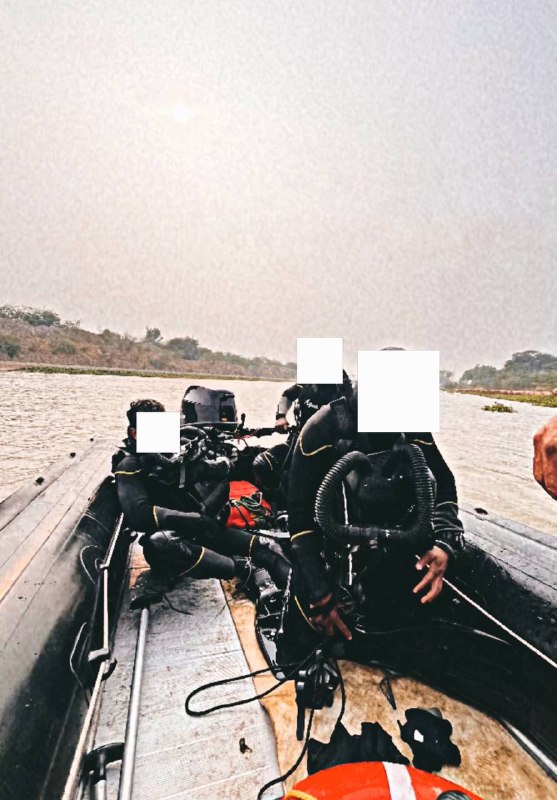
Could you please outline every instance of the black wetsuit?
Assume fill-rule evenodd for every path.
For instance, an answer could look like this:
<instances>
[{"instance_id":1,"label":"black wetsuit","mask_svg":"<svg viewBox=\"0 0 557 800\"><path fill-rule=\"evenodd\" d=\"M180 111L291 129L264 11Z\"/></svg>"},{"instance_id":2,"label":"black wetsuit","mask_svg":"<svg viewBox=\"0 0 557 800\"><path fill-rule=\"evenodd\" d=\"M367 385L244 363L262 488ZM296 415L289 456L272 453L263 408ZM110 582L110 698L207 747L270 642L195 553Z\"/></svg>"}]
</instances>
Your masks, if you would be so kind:
<instances>
[{"instance_id":1,"label":"black wetsuit","mask_svg":"<svg viewBox=\"0 0 557 800\"><path fill-rule=\"evenodd\" d=\"M146 558L153 568L199 578L230 578L238 574L233 556L252 558L255 565L268 569L278 586L284 582L285 564L282 556L271 550L266 540L244 530L226 528L211 517L197 511L188 510L188 505L192 503L191 494L177 490L178 476L172 474L173 470L179 471L178 465L167 464L163 469L163 475L156 475L160 460L156 454L136 454L134 441L127 438L113 458L113 472L115 476L119 501L127 523L133 530L144 534L141 540ZM156 534L161 531L176 533L172 542L163 540Z\"/></svg>"},{"instance_id":2,"label":"black wetsuit","mask_svg":"<svg viewBox=\"0 0 557 800\"><path fill-rule=\"evenodd\" d=\"M293 588L297 596L294 601L308 625L307 614L309 604L319 602L334 589L322 555L324 547L323 535L315 522L314 513L316 495L325 475L340 456L355 449L368 454L390 450L399 437L399 433L363 434L351 429L349 439L342 442L333 408L329 405L313 415L300 434L292 459L288 498L288 516L294 565ZM435 543L453 556L463 545L463 527L458 517L457 495L454 477L430 433L406 433L407 441L416 444L422 449L428 466L436 479L436 497L433 522ZM415 562L412 558L403 566L400 557L383 553L372 557L383 561L378 569L383 578L383 588L397 581L396 572L405 572L403 583L413 579L415 584L420 576L414 569ZM412 599L411 591L407 592L403 595ZM382 594L378 588L377 596L380 601Z\"/></svg>"},{"instance_id":3,"label":"black wetsuit","mask_svg":"<svg viewBox=\"0 0 557 800\"><path fill-rule=\"evenodd\" d=\"M296 402L295 418L300 429L311 417L320 408L343 395L347 396L351 391L351 383L345 372L343 385L329 384L294 384L284 391L279 401L276 413L276 420L286 416L292 405Z\"/></svg>"},{"instance_id":4,"label":"black wetsuit","mask_svg":"<svg viewBox=\"0 0 557 800\"><path fill-rule=\"evenodd\" d=\"M343 372L344 381L342 385L330 384L295 384L286 389L281 396L276 413L276 420L285 417L295 402L295 416L297 428L290 431L288 438L285 444L276 445L268 450L263 457L267 459L268 469L265 475L266 480L261 481L262 488L273 491L281 486L284 495L287 489L286 472L291 462L291 456L294 450L298 433L312 416L323 406L342 396L348 397L352 392L352 385L347 374Z\"/></svg>"}]
</instances>

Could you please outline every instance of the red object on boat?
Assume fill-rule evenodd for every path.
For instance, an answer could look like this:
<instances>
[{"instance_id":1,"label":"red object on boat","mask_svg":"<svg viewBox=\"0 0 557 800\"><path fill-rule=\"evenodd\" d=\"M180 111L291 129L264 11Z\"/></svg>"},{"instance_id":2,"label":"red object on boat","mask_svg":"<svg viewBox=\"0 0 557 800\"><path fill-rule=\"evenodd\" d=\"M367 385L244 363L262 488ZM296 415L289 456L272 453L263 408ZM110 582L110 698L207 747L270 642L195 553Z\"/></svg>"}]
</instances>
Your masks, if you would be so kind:
<instances>
[{"instance_id":1,"label":"red object on boat","mask_svg":"<svg viewBox=\"0 0 557 800\"><path fill-rule=\"evenodd\" d=\"M482 800L479 796L441 777L411 767L398 764L377 762L363 762L337 766L314 774L299 782L284 796L283 800L432 800L443 799L443 793L453 792L458 794L448 795L447 800Z\"/></svg>"},{"instance_id":2,"label":"red object on boat","mask_svg":"<svg viewBox=\"0 0 557 800\"><path fill-rule=\"evenodd\" d=\"M255 485L247 481L230 481L230 488L229 498L230 506L230 512L226 525L233 528L246 529L261 527L258 518L265 517L269 515L271 511L271 507L268 502L263 499L261 492ZM254 509L258 507L258 514L254 513Z\"/></svg>"}]
</instances>

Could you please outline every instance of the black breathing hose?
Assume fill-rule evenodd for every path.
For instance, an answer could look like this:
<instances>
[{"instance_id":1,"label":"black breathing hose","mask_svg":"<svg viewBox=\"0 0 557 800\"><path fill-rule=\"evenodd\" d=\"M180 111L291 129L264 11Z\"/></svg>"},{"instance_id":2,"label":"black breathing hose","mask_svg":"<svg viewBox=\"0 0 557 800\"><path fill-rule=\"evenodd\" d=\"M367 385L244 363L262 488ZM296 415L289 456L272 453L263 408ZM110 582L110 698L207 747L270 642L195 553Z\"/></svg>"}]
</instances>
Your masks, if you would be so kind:
<instances>
[{"instance_id":1,"label":"black breathing hose","mask_svg":"<svg viewBox=\"0 0 557 800\"><path fill-rule=\"evenodd\" d=\"M399 451L407 454L410 462L416 498L416 513L410 526L405 529L385 529L374 525L360 526L337 522L334 517L334 505L343 481L351 471L369 472L371 467L369 459L363 452L353 451L340 458L326 475L317 493L315 508L316 519L324 534L337 543L367 543L377 547L402 548L421 552L433 543L432 522L434 503L434 489L425 457L420 447L414 444L404 444Z\"/></svg>"}]
</instances>

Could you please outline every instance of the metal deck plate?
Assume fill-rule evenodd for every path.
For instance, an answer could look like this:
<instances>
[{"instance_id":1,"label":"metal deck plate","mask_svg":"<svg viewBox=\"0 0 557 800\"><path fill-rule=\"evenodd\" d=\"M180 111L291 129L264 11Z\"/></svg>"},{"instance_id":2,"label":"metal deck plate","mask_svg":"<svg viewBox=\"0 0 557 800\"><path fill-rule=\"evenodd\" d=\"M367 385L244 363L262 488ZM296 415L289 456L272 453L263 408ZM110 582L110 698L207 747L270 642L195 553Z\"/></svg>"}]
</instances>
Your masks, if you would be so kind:
<instances>
[{"instance_id":1,"label":"metal deck plate","mask_svg":"<svg viewBox=\"0 0 557 800\"><path fill-rule=\"evenodd\" d=\"M207 717L195 718L185 715L184 704L187 694L199 685L249 672L220 583L216 580L188 582L168 595L173 605L190 613L182 614L172 610L165 603L151 608L142 693L133 796L134 800L210 800L223 796L230 800L254 800L261 785L279 775L274 738L269 720L258 701L236 708L217 711ZM118 626L114 652L118 665L105 687L95 746L124 738L140 611L130 612L126 597ZM194 699L192 707L201 708L252 696L254 692L253 681L249 680L212 690ZM109 799L116 800L119 776L119 764L109 769ZM265 800L282 797L281 787L275 787L265 795ZM250 749L242 753L240 747L242 737Z\"/></svg>"}]
</instances>

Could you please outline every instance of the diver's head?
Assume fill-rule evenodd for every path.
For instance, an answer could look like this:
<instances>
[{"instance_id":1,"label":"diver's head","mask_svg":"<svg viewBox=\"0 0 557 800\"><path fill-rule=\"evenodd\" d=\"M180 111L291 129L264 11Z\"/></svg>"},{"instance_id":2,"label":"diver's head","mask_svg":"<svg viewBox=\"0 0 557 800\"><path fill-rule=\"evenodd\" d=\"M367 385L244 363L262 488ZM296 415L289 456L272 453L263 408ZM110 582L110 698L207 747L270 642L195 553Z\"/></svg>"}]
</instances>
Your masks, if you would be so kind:
<instances>
[{"instance_id":1,"label":"diver's head","mask_svg":"<svg viewBox=\"0 0 557 800\"><path fill-rule=\"evenodd\" d=\"M137 412L164 412L165 408L162 403L152 399L139 399L131 402L130 407L126 413L128 420L128 436L134 440L136 440L137 434Z\"/></svg>"},{"instance_id":2,"label":"diver's head","mask_svg":"<svg viewBox=\"0 0 557 800\"><path fill-rule=\"evenodd\" d=\"M348 380L351 390L343 395L349 400L349 408L354 420L357 420L358 387L358 381L351 382L344 370L343 371L343 381ZM395 346L382 347L382 351L404 351L406 348Z\"/></svg>"}]
</instances>

